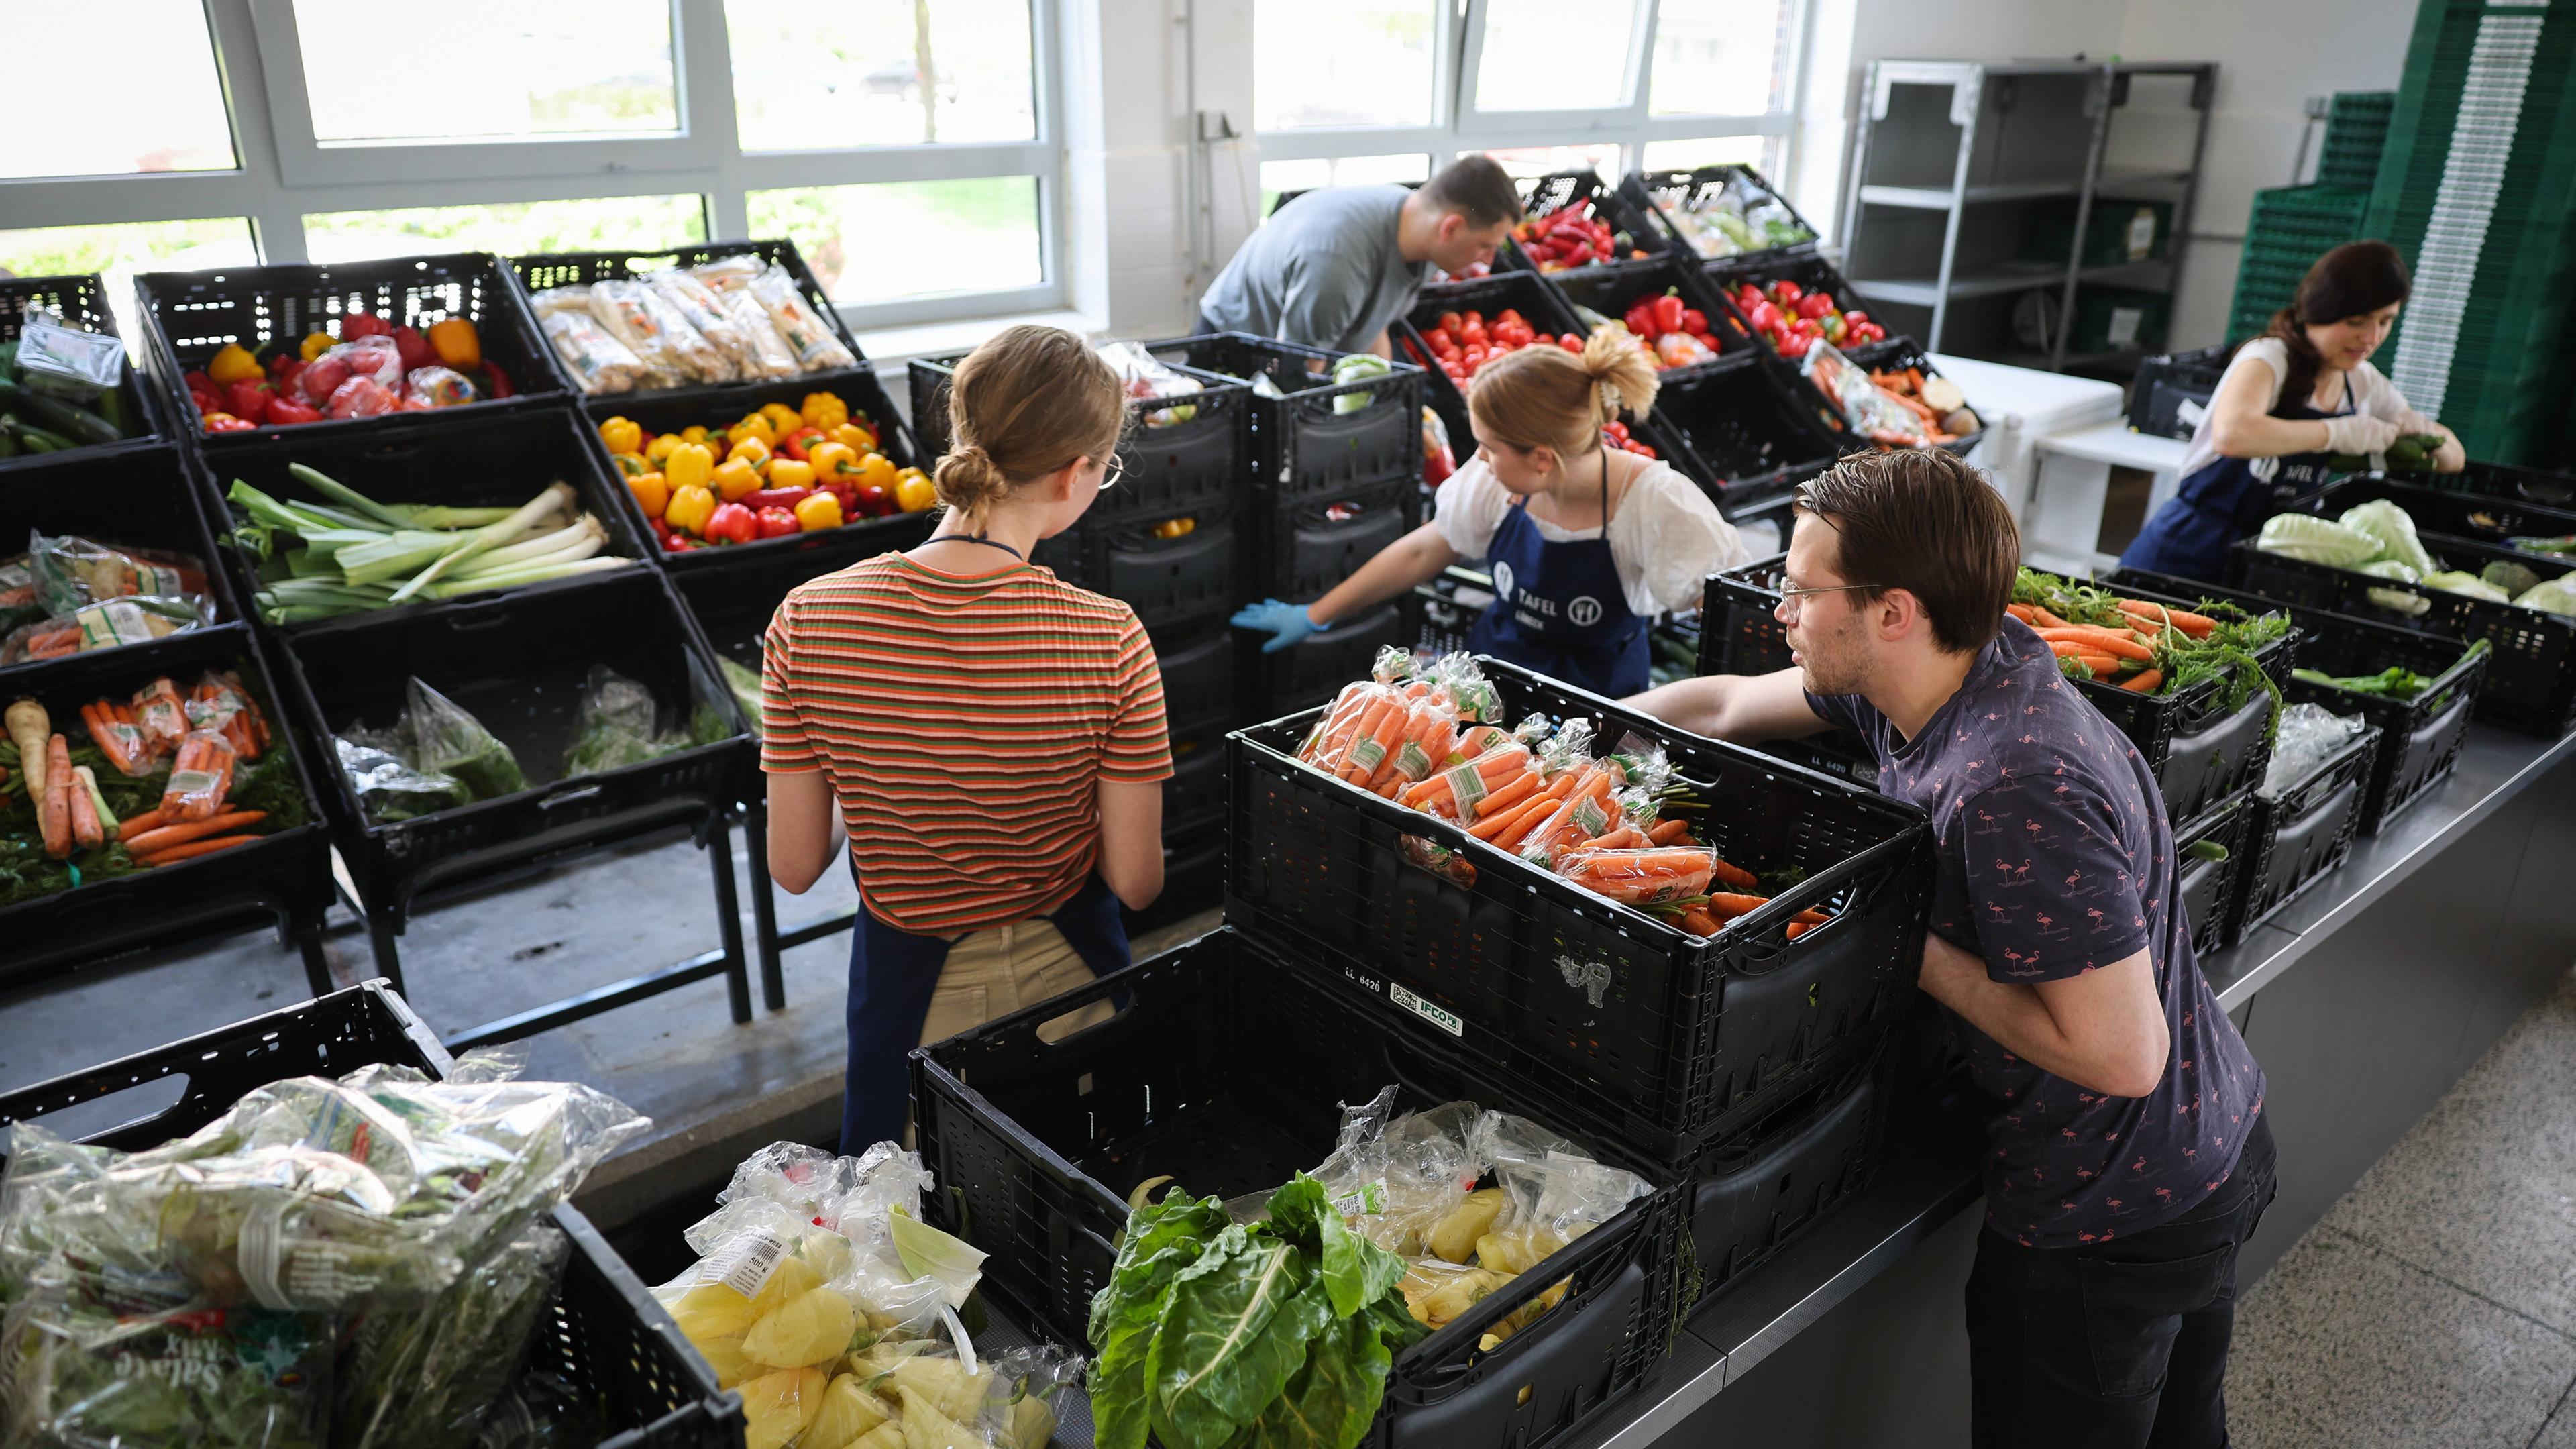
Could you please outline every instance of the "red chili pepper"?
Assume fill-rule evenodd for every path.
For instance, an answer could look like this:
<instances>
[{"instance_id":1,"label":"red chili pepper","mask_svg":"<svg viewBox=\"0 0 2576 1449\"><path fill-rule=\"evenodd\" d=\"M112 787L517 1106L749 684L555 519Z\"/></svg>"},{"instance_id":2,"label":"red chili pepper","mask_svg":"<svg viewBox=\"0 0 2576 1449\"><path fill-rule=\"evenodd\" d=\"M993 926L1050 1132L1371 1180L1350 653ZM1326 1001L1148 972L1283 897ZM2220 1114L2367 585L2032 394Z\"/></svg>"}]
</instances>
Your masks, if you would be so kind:
<instances>
[{"instance_id":1,"label":"red chili pepper","mask_svg":"<svg viewBox=\"0 0 2576 1449\"><path fill-rule=\"evenodd\" d=\"M743 543L753 541L758 535L758 519L753 511L737 502L721 504L708 519L702 532L711 543Z\"/></svg>"},{"instance_id":2,"label":"red chili pepper","mask_svg":"<svg viewBox=\"0 0 2576 1449\"><path fill-rule=\"evenodd\" d=\"M495 400L504 399L515 395L515 390L508 376L496 362L486 359L481 366L490 381L490 397Z\"/></svg>"},{"instance_id":3,"label":"red chili pepper","mask_svg":"<svg viewBox=\"0 0 2576 1449\"><path fill-rule=\"evenodd\" d=\"M764 488L746 495L738 501L757 511L775 509L792 510L797 504L810 495L811 490L804 488Z\"/></svg>"},{"instance_id":4,"label":"red chili pepper","mask_svg":"<svg viewBox=\"0 0 2576 1449\"><path fill-rule=\"evenodd\" d=\"M323 415L319 410L296 399L282 394L269 401L265 419L269 425L296 425L320 421Z\"/></svg>"}]
</instances>

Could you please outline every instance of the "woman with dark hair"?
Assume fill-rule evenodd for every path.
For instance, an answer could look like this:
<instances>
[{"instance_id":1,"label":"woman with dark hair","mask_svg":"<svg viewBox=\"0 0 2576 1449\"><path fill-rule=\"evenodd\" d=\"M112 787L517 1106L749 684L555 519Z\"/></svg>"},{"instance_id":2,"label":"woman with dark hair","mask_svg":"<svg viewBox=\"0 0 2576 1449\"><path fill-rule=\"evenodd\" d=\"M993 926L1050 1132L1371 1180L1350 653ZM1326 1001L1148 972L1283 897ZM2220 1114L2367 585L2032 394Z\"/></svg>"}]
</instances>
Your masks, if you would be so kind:
<instances>
[{"instance_id":1,"label":"woman with dark hair","mask_svg":"<svg viewBox=\"0 0 2576 1449\"><path fill-rule=\"evenodd\" d=\"M2157 511L2121 558L2123 565L2212 582L2222 578L2229 545L2256 534L2288 501L2329 481L2331 454L2381 455L2400 437L2433 433L2444 440L2433 459L2436 471L2461 470L2466 458L2457 437L2435 420L2412 410L2390 381L2367 360L2389 334L2411 289L2406 265L2389 243L2368 240L2337 247L2316 261L2264 336L2245 343L2233 356L2190 443L2177 496Z\"/></svg>"}]
</instances>

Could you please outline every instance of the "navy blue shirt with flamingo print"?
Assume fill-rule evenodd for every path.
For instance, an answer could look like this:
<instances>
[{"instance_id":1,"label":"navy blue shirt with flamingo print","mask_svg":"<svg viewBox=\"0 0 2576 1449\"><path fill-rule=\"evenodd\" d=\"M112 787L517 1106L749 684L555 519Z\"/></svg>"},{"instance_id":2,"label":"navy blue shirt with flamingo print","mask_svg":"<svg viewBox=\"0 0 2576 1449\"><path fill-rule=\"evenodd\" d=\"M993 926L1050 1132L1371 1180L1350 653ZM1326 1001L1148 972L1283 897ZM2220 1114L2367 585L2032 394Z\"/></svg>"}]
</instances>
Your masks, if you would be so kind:
<instances>
[{"instance_id":1,"label":"navy blue shirt with flamingo print","mask_svg":"<svg viewBox=\"0 0 2576 1449\"><path fill-rule=\"evenodd\" d=\"M1952 1014L1985 1110L1987 1224L2028 1247L2075 1247L2146 1230L2189 1210L2226 1180L2263 1101L2264 1076L2202 975L2176 891L2177 853L2158 784L2141 753L2061 676L2050 648L2025 625L2008 617L1952 697L1912 740L1900 740L1886 718L1859 696L1807 696L1819 717L1854 730L1877 752L1882 791L1928 811L1936 837L1939 873L1929 922L1939 935L1984 958L1991 980L2018 985L2061 981L2147 950L2172 1039L2166 1074L2147 1098L2108 1098L2042 1070Z\"/></svg>"}]
</instances>

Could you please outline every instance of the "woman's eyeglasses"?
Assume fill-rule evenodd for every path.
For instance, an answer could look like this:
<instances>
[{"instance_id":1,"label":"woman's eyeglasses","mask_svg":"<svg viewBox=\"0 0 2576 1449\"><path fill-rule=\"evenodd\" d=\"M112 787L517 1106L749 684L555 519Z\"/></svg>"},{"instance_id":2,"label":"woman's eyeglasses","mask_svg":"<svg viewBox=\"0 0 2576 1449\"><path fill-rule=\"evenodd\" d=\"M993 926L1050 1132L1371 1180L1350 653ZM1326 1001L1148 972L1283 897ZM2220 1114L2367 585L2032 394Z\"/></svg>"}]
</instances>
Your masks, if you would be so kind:
<instances>
[{"instance_id":1,"label":"woman's eyeglasses","mask_svg":"<svg viewBox=\"0 0 2576 1449\"><path fill-rule=\"evenodd\" d=\"M1116 485L1122 478L1126 470L1123 460L1113 454L1104 465L1104 471L1101 479L1097 486L1100 490L1104 491Z\"/></svg>"}]
</instances>

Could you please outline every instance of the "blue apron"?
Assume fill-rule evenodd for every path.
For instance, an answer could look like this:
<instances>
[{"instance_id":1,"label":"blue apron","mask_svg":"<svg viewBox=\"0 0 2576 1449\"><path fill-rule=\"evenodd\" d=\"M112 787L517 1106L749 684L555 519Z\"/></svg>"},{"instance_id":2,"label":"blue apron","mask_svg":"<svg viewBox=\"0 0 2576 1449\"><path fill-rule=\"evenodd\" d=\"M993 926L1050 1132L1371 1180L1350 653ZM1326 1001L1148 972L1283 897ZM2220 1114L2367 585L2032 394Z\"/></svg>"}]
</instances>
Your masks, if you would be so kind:
<instances>
[{"instance_id":1,"label":"blue apron","mask_svg":"<svg viewBox=\"0 0 2576 1449\"><path fill-rule=\"evenodd\" d=\"M2220 457L2181 480L2175 497L2158 510L2120 558L2121 565L2212 583L2224 583L2230 546L2258 534L2264 523L2297 497L2324 485L2334 475L2325 452L2310 452L2253 459ZM2277 403L2270 416L2289 420L2319 420L2352 412L2352 399L2348 380L2343 409L2331 415L2302 400Z\"/></svg>"},{"instance_id":2,"label":"blue apron","mask_svg":"<svg viewBox=\"0 0 2576 1449\"><path fill-rule=\"evenodd\" d=\"M909 1054L918 1047L952 940L905 931L879 921L862 900L854 929L846 1010L849 1057L846 1070L840 1151L854 1157L880 1141L901 1141L909 1112ZM1096 977L1128 967L1131 954L1118 899L1097 874L1047 917ZM1018 550L979 535L964 540L997 547L1018 557Z\"/></svg>"},{"instance_id":3,"label":"blue apron","mask_svg":"<svg viewBox=\"0 0 2576 1449\"><path fill-rule=\"evenodd\" d=\"M877 1142L901 1141L909 1109L909 1056L920 1040L952 940L908 932L879 921L862 903L853 935L846 1018L849 1047L840 1142L841 1154L855 1157ZM1130 965L1129 945L1116 896L1096 873L1077 894L1047 917L1097 977Z\"/></svg>"},{"instance_id":4,"label":"blue apron","mask_svg":"<svg viewBox=\"0 0 2576 1449\"><path fill-rule=\"evenodd\" d=\"M1604 521L1601 537L1560 542L1547 540L1525 510L1526 498L1514 499L1489 544L1488 559L1497 597L1470 629L1470 648L1615 700L1644 690L1651 681L1647 620L1630 610L1606 534L1608 523L1607 449L1602 450Z\"/></svg>"}]
</instances>

